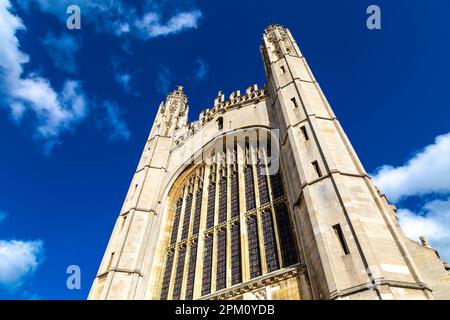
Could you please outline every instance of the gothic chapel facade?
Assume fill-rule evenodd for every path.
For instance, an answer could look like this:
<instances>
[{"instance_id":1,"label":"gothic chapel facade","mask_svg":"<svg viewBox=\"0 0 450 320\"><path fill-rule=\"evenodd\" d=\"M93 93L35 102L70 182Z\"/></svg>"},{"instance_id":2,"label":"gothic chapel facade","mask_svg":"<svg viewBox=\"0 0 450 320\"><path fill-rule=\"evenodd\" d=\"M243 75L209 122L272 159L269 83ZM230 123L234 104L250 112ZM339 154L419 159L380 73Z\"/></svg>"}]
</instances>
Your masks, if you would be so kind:
<instances>
[{"instance_id":1,"label":"gothic chapel facade","mask_svg":"<svg viewBox=\"0 0 450 320\"><path fill-rule=\"evenodd\" d=\"M441 261L437 252L422 238L421 244L407 238L399 226L395 208L373 184L363 167L289 30L279 25L271 25L264 30L261 49L266 75L266 86L262 90L252 85L244 94L234 91L227 100L220 91L212 108L204 110L196 122L188 124L188 100L181 87L169 94L159 110L90 293L88 299L450 299L450 276L448 264Z\"/></svg>"}]
</instances>

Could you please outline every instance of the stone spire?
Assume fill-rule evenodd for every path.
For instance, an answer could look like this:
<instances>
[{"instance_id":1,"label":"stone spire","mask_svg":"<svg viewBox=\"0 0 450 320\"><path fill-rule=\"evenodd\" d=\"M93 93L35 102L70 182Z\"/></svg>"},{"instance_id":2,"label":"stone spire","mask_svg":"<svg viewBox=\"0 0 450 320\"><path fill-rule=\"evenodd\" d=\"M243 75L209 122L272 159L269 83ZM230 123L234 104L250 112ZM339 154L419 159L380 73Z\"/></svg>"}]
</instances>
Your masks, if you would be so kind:
<instances>
[{"instance_id":1,"label":"stone spire","mask_svg":"<svg viewBox=\"0 0 450 320\"><path fill-rule=\"evenodd\" d=\"M302 55L296 43L289 30L283 26L278 24L271 24L264 30L263 37L263 44L261 50L263 51L264 59L267 63L272 63L282 58L287 55L295 57L301 57Z\"/></svg>"},{"instance_id":2,"label":"stone spire","mask_svg":"<svg viewBox=\"0 0 450 320\"><path fill-rule=\"evenodd\" d=\"M171 136L178 130L187 124L188 110L188 97L185 95L183 86L178 86L177 89L169 93L165 101L162 102L159 109L158 114L155 120L154 127L151 134L153 135L158 134L162 136Z\"/></svg>"}]
</instances>

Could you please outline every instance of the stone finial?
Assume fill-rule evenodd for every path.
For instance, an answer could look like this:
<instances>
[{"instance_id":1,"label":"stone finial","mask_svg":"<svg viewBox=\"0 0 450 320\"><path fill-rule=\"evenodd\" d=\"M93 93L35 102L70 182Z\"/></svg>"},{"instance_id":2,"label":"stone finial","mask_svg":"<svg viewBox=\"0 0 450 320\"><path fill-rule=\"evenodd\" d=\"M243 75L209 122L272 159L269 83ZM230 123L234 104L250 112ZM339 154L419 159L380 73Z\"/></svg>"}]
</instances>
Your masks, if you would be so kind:
<instances>
[{"instance_id":1,"label":"stone finial","mask_svg":"<svg viewBox=\"0 0 450 320\"><path fill-rule=\"evenodd\" d=\"M240 96L241 94L240 90L237 90L233 91L230 95L229 99L232 100Z\"/></svg>"},{"instance_id":2,"label":"stone finial","mask_svg":"<svg viewBox=\"0 0 450 320\"><path fill-rule=\"evenodd\" d=\"M169 93L166 99L166 103L171 99L180 99L185 108L188 104L188 99L185 93L184 92L184 87L180 85L176 87L178 88L177 89Z\"/></svg>"},{"instance_id":3,"label":"stone finial","mask_svg":"<svg viewBox=\"0 0 450 320\"><path fill-rule=\"evenodd\" d=\"M255 84L251 85L251 86L247 88L246 93L246 94L250 94L258 90L258 85L256 84Z\"/></svg>"},{"instance_id":4,"label":"stone finial","mask_svg":"<svg viewBox=\"0 0 450 320\"><path fill-rule=\"evenodd\" d=\"M431 246L428 241L426 237L424 236L420 236L420 240L422 244L422 246L429 248L431 248Z\"/></svg>"},{"instance_id":5,"label":"stone finial","mask_svg":"<svg viewBox=\"0 0 450 320\"><path fill-rule=\"evenodd\" d=\"M216 106L222 102L224 101L224 95L222 91L219 91L216 98L214 102L214 106Z\"/></svg>"},{"instance_id":6,"label":"stone finial","mask_svg":"<svg viewBox=\"0 0 450 320\"><path fill-rule=\"evenodd\" d=\"M264 34L265 34L269 33L275 29L285 29L287 28L282 25L278 24L271 24L267 26L264 30Z\"/></svg>"}]
</instances>

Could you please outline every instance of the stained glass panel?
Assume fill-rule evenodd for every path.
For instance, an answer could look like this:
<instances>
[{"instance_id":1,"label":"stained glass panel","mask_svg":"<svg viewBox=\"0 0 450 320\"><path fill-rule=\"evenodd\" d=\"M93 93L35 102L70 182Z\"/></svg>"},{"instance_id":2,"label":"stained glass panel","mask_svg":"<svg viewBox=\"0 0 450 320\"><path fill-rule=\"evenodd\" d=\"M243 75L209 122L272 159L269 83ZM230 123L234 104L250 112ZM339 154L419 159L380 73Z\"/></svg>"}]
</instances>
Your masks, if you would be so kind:
<instances>
[{"instance_id":1,"label":"stained glass panel","mask_svg":"<svg viewBox=\"0 0 450 320\"><path fill-rule=\"evenodd\" d=\"M212 256L213 246L213 236L211 235L205 239L205 244L203 260L203 269L202 290L202 295L209 294L211 291L211 286L212 264L212 260L213 254Z\"/></svg>"},{"instance_id":2,"label":"stained glass panel","mask_svg":"<svg viewBox=\"0 0 450 320\"><path fill-rule=\"evenodd\" d=\"M218 290L222 289L226 287L226 268L227 270L226 261L226 230L221 230L218 235L217 246L217 262L216 285L216 290Z\"/></svg>"},{"instance_id":3,"label":"stained glass panel","mask_svg":"<svg viewBox=\"0 0 450 320\"><path fill-rule=\"evenodd\" d=\"M248 217L247 227L248 225L248 245L250 268L250 277L253 278L261 275L261 264L260 259L259 240L257 228L257 221L255 216Z\"/></svg>"},{"instance_id":4,"label":"stained glass panel","mask_svg":"<svg viewBox=\"0 0 450 320\"><path fill-rule=\"evenodd\" d=\"M263 232L264 238L264 244L266 260L267 272L271 272L279 269L279 264L277 252L277 248L274 230L273 220L272 218L272 214L269 210L262 215Z\"/></svg>"},{"instance_id":5,"label":"stained glass panel","mask_svg":"<svg viewBox=\"0 0 450 320\"><path fill-rule=\"evenodd\" d=\"M294 264L298 262L298 257L294 242L291 225L288 214L288 212L285 202L275 207L277 215L279 235L281 246L283 261L283 266L286 267Z\"/></svg>"},{"instance_id":6,"label":"stained glass panel","mask_svg":"<svg viewBox=\"0 0 450 320\"><path fill-rule=\"evenodd\" d=\"M187 278L186 285L186 291L185 298L188 300L192 300L193 296L194 282L196 263L197 253L197 248L198 244L199 243L196 242L192 243L190 249L189 262Z\"/></svg>"},{"instance_id":7,"label":"stained glass panel","mask_svg":"<svg viewBox=\"0 0 450 320\"><path fill-rule=\"evenodd\" d=\"M185 259L186 251L186 246L185 248L184 246L179 249L177 265L174 283L174 286L172 299L175 300L180 300L181 288L183 277Z\"/></svg>"}]
</instances>

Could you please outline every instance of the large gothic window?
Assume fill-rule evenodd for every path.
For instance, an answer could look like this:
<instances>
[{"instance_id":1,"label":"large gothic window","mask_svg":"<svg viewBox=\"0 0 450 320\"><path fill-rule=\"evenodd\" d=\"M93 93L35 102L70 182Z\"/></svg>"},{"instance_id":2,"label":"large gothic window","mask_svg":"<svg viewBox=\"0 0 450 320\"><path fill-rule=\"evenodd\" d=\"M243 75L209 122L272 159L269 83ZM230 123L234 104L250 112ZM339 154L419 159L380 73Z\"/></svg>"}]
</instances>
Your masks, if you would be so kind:
<instances>
[{"instance_id":1,"label":"large gothic window","mask_svg":"<svg viewBox=\"0 0 450 320\"><path fill-rule=\"evenodd\" d=\"M232 152L233 164L203 164L176 183L178 189L172 197L178 201L171 204L167 234L165 260L161 274L161 299L191 299L213 294L217 291L235 288L243 283L283 268L295 265L299 262L294 235L280 172L274 175L265 175L268 171L263 161L258 161L258 165L249 161L252 157L249 147L231 149L223 150L218 158L225 158L227 152ZM237 153L243 150L245 163L237 163ZM258 156L266 154L264 149L252 153ZM204 186L204 176L209 178Z\"/></svg>"}]
</instances>

